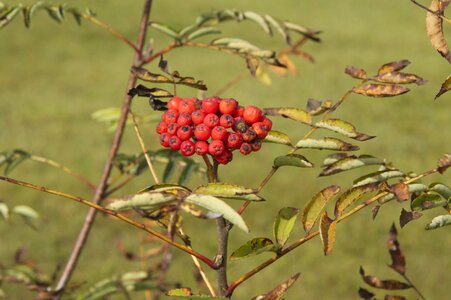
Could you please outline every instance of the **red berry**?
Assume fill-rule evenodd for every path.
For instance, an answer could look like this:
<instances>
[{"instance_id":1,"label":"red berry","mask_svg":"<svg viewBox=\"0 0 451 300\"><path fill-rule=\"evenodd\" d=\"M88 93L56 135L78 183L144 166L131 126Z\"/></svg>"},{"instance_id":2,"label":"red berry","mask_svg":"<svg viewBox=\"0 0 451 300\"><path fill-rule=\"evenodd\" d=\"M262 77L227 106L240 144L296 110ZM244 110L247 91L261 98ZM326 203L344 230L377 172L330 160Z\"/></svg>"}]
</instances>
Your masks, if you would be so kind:
<instances>
[{"instance_id":1,"label":"red berry","mask_svg":"<svg viewBox=\"0 0 451 300\"><path fill-rule=\"evenodd\" d=\"M227 149L224 149L224 150L221 154L217 155L214 157L218 163L226 165L224 164L226 164L233 160L233 155L231 151Z\"/></svg>"},{"instance_id":2,"label":"red berry","mask_svg":"<svg viewBox=\"0 0 451 300\"><path fill-rule=\"evenodd\" d=\"M177 131L177 135L182 141L189 140L192 136L192 130L191 126L186 125L179 127Z\"/></svg>"},{"instance_id":3,"label":"red berry","mask_svg":"<svg viewBox=\"0 0 451 300\"><path fill-rule=\"evenodd\" d=\"M243 140L247 142L253 141L257 136L256 132L251 128L248 128L242 135Z\"/></svg>"},{"instance_id":4,"label":"red berry","mask_svg":"<svg viewBox=\"0 0 451 300\"><path fill-rule=\"evenodd\" d=\"M209 113L213 113L213 114L217 112L219 108L219 98L215 97L209 97L211 98L207 98L202 101L202 108L207 114Z\"/></svg>"},{"instance_id":5,"label":"red berry","mask_svg":"<svg viewBox=\"0 0 451 300\"><path fill-rule=\"evenodd\" d=\"M209 144L207 142L203 141L197 141L195 145L195 150L196 154L200 155L204 155L208 153L209 148Z\"/></svg>"},{"instance_id":6,"label":"red berry","mask_svg":"<svg viewBox=\"0 0 451 300\"><path fill-rule=\"evenodd\" d=\"M234 122L234 118L229 114L224 114L220 117L219 121L221 126L226 127L224 128L229 128L233 126Z\"/></svg>"},{"instance_id":7,"label":"red berry","mask_svg":"<svg viewBox=\"0 0 451 300\"><path fill-rule=\"evenodd\" d=\"M272 128L272 122L269 118L265 117L263 117L261 122L263 122L265 126L267 131L269 132Z\"/></svg>"},{"instance_id":8,"label":"red berry","mask_svg":"<svg viewBox=\"0 0 451 300\"><path fill-rule=\"evenodd\" d=\"M175 150L179 150L181 145L181 141L182 142L177 136L171 136L169 140L169 145L171 148L171 149Z\"/></svg>"},{"instance_id":9,"label":"red berry","mask_svg":"<svg viewBox=\"0 0 451 300\"><path fill-rule=\"evenodd\" d=\"M236 132L244 132L246 131L248 127L245 122L243 118L242 117L238 117L234 119L234 126L233 124L232 129Z\"/></svg>"},{"instance_id":10,"label":"red berry","mask_svg":"<svg viewBox=\"0 0 451 300\"><path fill-rule=\"evenodd\" d=\"M259 139L254 140L251 144L250 144L253 151L258 151L260 150L262 145L262 141Z\"/></svg>"},{"instance_id":11,"label":"red berry","mask_svg":"<svg viewBox=\"0 0 451 300\"><path fill-rule=\"evenodd\" d=\"M167 130L168 126L166 122L162 121L157 125L156 130L156 131L159 135L160 134L167 132Z\"/></svg>"},{"instance_id":12,"label":"red berry","mask_svg":"<svg viewBox=\"0 0 451 300\"><path fill-rule=\"evenodd\" d=\"M171 123L175 123L177 120L179 114L178 114L177 110L172 109L168 109L162 116L162 120L166 122L167 124Z\"/></svg>"},{"instance_id":13,"label":"red berry","mask_svg":"<svg viewBox=\"0 0 451 300\"><path fill-rule=\"evenodd\" d=\"M257 107L253 106L249 106L244 109L243 116L244 120L249 124L252 124L259 121L263 114L263 112Z\"/></svg>"},{"instance_id":14,"label":"red berry","mask_svg":"<svg viewBox=\"0 0 451 300\"><path fill-rule=\"evenodd\" d=\"M236 100L232 99L228 98L230 99L223 99L221 100L219 105L219 109L222 114L234 114L238 105L238 103Z\"/></svg>"},{"instance_id":15,"label":"red berry","mask_svg":"<svg viewBox=\"0 0 451 300\"><path fill-rule=\"evenodd\" d=\"M244 107L240 106L238 106L233 116L236 117L242 117L244 112Z\"/></svg>"},{"instance_id":16,"label":"red berry","mask_svg":"<svg viewBox=\"0 0 451 300\"><path fill-rule=\"evenodd\" d=\"M260 139L264 139L268 133L267 128L266 130L266 125L262 122L257 122L253 124L252 123L252 128Z\"/></svg>"},{"instance_id":17,"label":"red berry","mask_svg":"<svg viewBox=\"0 0 451 300\"><path fill-rule=\"evenodd\" d=\"M219 120L218 116L212 113L210 113L206 115L203 122L205 124L209 127L212 128L218 125L219 124Z\"/></svg>"},{"instance_id":18,"label":"red berry","mask_svg":"<svg viewBox=\"0 0 451 300\"><path fill-rule=\"evenodd\" d=\"M198 124L203 123L204 119L206 114L201 110L196 110L191 114L192 122L197 125Z\"/></svg>"},{"instance_id":19,"label":"red berry","mask_svg":"<svg viewBox=\"0 0 451 300\"><path fill-rule=\"evenodd\" d=\"M180 146L180 151L182 155L186 156L190 156L194 154L195 152L195 145L192 141L186 140L187 141L183 141Z\"/></svg>"},{"instance_id":20,"label":"red berry","mask_svg":"<svg viewBox=\"0 0 451 300\"><path fill-rule=\"evenodd\" d=\"M167 134L168 132L171 136L176 134L178 129L181 126L176 123L169 123L167 129Z\"/></svg>"},{"instance_id":21,"label":"red berry","mask_svg":"<svg viewBox=\"0 0 451 300\"><path fill-rule=\"evenodd\" d=\"M202 109L202 100L196 98L192 98L194 99L194 104L195 110L199 110Z\"/></svg>"},{"instance_id":22,"label":"red berry","mask_svg":"<svg viewBox=\"0 0 451 300\"><path fill-rule=\"evenodd\" d=\"M190 98L188 99L182 99L182 100L179 104L178 109L180 113L183 112L187 112L191 114L195 109L194 99Z\"/></svg>"},{"instance_id":23,"label":"red berry","mask_svg":"<svg viewBox=\"0 0 451 300\"><path fill-rule=\"evenodd\" d=\"M164 147L169 147L169 141L171 136L167 133L164 133L160 135L160 144Z\"/></svg>"},{"instance_id":24,"label":"red berry","mask_svg":"<svg viewBox=\"0 0 451 300\"><path fill-rule=\"evenodd\" d=\"M240 151L243 155L247 155L252 152L252 148L250 144L246 143L243 143L240 147Z\"/></svg>"},{"instance_id":25,"label":"red berry","mask_svg":"<svg viewBox=\"0 0 451 300\"><path fill-rule=\"evenodd\" d=\"M200 124L195 127L194 134L195 138L200 141L205 141L209 139L210 138L211 130L208 126L202 123L203 124Z\"/></svg>"},{"instance_id":26,"label":"red berry","mask_svg":"<svg viewBox=\"0 0 451 300\"><path fill-rule=\"evenodd\" d=\"M174 96L168 103L167 105L168 109L178 110L179 103L181 102L182 98L178 97L179 96Z\"/></svg>"},{"instance_id":27,"label":"red berry","mask_svg":"<svg viewBox=\"0 0 451 300\"><path fill-rule=\"evenodd\" d=\"M227 131L224 127L220 126L215 126L211 131L211 136L213 140L223 140L227 139L228 132Z\"/></svg>"},{"instance_id":28,"label":"red berry","mask_svg":"<svg viewBox=\"0 0 451 300\"><path fill-rule=\"evenodd\" d=\"M191 114L187 112L181 112L178 117L177 122L178 124L182 126L183 125L190 125L192 121L191 118Z\"/></svg>"},{"instance_id":29,"label":"red berry","mask_svg":"<svg viewBox=\"0 0 451 300\"><path fill-rule=\"evenodd\" d=\"M224 144L222 141L218 140L213 140L209 145L209 153L214 156L221 154L224 150L225 149Z\"/></svg>"},{"instance_id":30,"label":"red berry","mask_svg":"<svg viewBox=\"0 0 451 300\"><path fill-rule=\"evenodd\" d=\"M239 134L235 133L230 133L227 138L226 144L228 149L229 148L232 149L236 149L240 148L241 144L243 143L243 139L242 138Z\"/></svg>"}]
</instances>

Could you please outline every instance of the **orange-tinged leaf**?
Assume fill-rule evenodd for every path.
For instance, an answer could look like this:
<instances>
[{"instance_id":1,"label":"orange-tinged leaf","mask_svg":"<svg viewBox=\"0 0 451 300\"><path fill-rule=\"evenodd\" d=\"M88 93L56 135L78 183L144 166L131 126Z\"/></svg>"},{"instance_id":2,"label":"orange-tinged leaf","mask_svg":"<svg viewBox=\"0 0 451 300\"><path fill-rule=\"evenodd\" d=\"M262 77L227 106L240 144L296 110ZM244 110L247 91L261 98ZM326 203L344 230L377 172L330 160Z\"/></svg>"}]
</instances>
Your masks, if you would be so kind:
<instances>
[{"instance_id":1,"label":"orange-tinged leaf","mask_svg":"<svg viewBox=\"0 0 451 300\"><path fill-rule=\"evenodd\" d=\"M387 63L381 66L378 71L378 75L381 75L385 73L394 72L399 71L403 69L410 64L410 61L408 60L398 60L400 61L395 61Z\"/></svg>"},{"instance_id":2,"label":"orange-tinged leaf","mask_svg":"<svg viewBox=\"0 0 451 300\"><path fill-rule=\"evenodd\" d=\"M268 86L272 84L272 82L271 78L264 68L260 67L256 70L255 76L257 79L258 80L265 85L269 85Z\"/></svg>"},{"instance_id":3,"label":"orange-tinged leaf","mask_svg":"<svg viewBox=\"0 0 451 300\"><path fill-rule=\"evenodd\" d=\"M337 221L329 218L326 211L322 214L320 221L320 225L319 228L320 236L323 246L324 254L327 255L332 251L335 240L336 227Z\"/></svg>"},{"instance_id":4,"label":"orange-tinged leaf","mask_svg":"<svg viewBox=\"0 0 451 300\"><path fill-rule=\"evenodd\" d=\"M402 251L401 250L399 243L397 239L397 231L395 225L393 224L390 229L389 234L389 238L387 241L387 247L389 251L391 257L392 263L388 266L390 267L397 272L402 275L405 274L406 270L406 263L404 255Z\"/></svg>"},{"instance_id":5,"label":"orange-tinged leaf","mask_svg":"<svg viewBox=\"0 0 451 300\"><path fill-rule=\"evenodd\" d=\"M404 73L395 71L393 72L387 72L371 78L376 81L385 83L402 84L407 84L414 83L418 85L421 85L426 83L427 81L422 78L421 77L414 74L406 73Z\"/></svg>"},{"instance_id":6,"label":"orange-tinged leaf","mask_svg":"<svg viewBox=\"0 0 451 300\"><path fill-rule=\"evenodd\" d=\"M441 17L446 9L450 2L449 1L433 0L432 1L429 7L429 10L426 15L426 30L431 43L433 46L439 53L442 56L451 64L451 54L448 47L444 34L443 29L443 21ZM430 11L434 12L436 13L431 13Z\"/></svg>"},{"instance_id":7,"label":"orange-tinged leaf","mask_svg":"<svg viewBox=\"0 0 451 300\"><path fill-rule=\"evenodd\" d=\"M410 198L409 188L408 185L402 182L390 186L390 192L394 194L397 200L400 201L400 202L409 200Z\"/></svg>"},{"instance_id":8,"label":"orange-tinged leaf","mask_svg":"<svg viewBox=\"0 0 451 300\"><path fill-rule=\"evenodd\" d=\"M302 217L302 221L305 232L308 234L318 219L326 204L340 191L340 186L332 185L325 188L315 195L306 205L303 211Z\"/></svg>"},{"instance_id":9,"label":"orange-tinged leaf","mask_svg":"<svg viewBox=\"0 0 451 300\"><path fill-rule=\"evenodd\" d=\"M399 95L406 93L411 90L401 85L393 84L365 84L365 85L353 88L352 91L355 93L371 97L391 97Z\"/></svg>"},{"instance_id":10,"label":"orange-tinged leaf","mask_svg":"<svg viewBox=\"0 0 451 300\"><path fill-rule=\"evenodd\" d=\"M337 200L334 211L336 217L340 216L344 210L368 194L376 190L379 184L376 183L371 183L366 185L352 188L342 194Z\"/></svg>"},{"instance_id":11,"label":"orange-tinged leaf","mask_svg":"<svg viewBox=\"0 0 451 300\"><path fill-rule=\"evenodd\" d=\"M365 275L364 269L360 266L360 273L361 275L363 280L369 285L375 288L385 289L390 290L398 290L411 288L411 285L408 284L397 280L382 280L375 276Z\"/></svg>"},{"instance_id":12,"label":"orange-tinged leaf","mask_svg":"<svg viewBox=\"0 0 451 300\"><path fill-rule=\"evenodd\" d=\"M295 76L299 74L299 72L296 66L287 54L280 54L278 57L279 62L286 66L286 67L291 73L291 74Z\"/></svg>"},{"instance_id":13,"label":"orange-tinged leaf","mask_svg":"<svg viewBox=\"0 0 451 300\"><path fill-rule=\"evenodd\" d=\"M435 100L443 94L447 92L451 89L451 76L450 74L444 82L443 82L439 91L435 97Z\"/></svg>"},{"instance_id":14,"label":"orange-tinged leaf","mask_svg":"<svg viewBox=\"0 0 451 300\"><path fill-rule=\"evenodd\" d=\"M366 79L367 77L366 71L363 69L352 66L347 66L345 70L345 73L349 75L354 78L359 79Z\"/></svg>"},{"instance_id":15,"label":"orange-tinged leaf","mask_svg":"<svg viewBox=\"0 0 451 300\"><path fill-rule=\"evenodd\" d=\"M282 297L285 293L299 277L301 273L297 273L291 277L287 280L278 285L273 289L269 292L264 295L252 298L252 300L280 300L284 299Z\"/></svg>"}]
</instances>

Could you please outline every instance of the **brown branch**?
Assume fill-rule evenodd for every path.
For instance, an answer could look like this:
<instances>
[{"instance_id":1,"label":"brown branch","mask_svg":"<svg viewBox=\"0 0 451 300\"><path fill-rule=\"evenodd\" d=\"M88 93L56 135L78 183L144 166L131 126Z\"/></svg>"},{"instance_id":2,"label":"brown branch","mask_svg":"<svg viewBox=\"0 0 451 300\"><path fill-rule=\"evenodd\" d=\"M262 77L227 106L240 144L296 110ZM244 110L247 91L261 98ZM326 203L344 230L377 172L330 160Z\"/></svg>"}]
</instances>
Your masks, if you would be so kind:
<instances>
[{"instance_id":1,"label":"brown branch","mask_svg":"<svg viewBox=\"0 0 451 300\"><path fill-rule=\"evenodd\" d=\"M123 134L131 103L132 97L128 95L128 91L135 86L137 79L136 74L130 73L123 102L120 118L118 124L108 156L102 174L99 185L98 185L92 202L97 205L103 200L112 168L112 162L118 151ZM72 274L76 267L78 260L85 245L96 215L97 210L93 208L89 210L78 236L73 249L56 287L58 294L54 299L60 299L62 292L71 278ZM133 61L134 66L141 59L141 55L146 35L148 22L152 4L152 0L146 0L145 2L141 19L139 32L136 49Z\"/></svg>"}]
</instances>

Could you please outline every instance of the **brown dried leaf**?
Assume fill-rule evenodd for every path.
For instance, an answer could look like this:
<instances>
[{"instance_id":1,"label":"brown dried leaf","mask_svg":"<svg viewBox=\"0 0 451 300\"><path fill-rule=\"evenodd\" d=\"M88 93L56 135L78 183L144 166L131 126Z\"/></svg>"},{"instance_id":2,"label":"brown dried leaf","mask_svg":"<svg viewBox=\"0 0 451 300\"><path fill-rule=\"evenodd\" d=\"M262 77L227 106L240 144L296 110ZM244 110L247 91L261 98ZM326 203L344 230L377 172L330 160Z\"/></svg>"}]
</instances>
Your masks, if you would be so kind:
<instances>
[{"instance_id":1,"label":"brown dried leaf","mask_svg":"<svg viewBox=\"0 0 451 300\"><path fill-rule=\"evenodd\" d=\"M391 97L399 95L406 93L411 90L401 85L393 84L366 84L359 87L355 87L351 90L355 93L371 97Z\"/></svg>"},{"instance_id":2,"label":"brown dried leaf","mask_svg":"<svg viewBox=\"0 0 451 300\"><path fill-rule=\"evenodd\" d=\"M429 7L429 10L426 15L426 30L429 37L430 41L433 46L439 53L442 56L451 64L451 54L448 47L444 34L443 29L443 19L439 16L443 16L445 9L449 5L450 1L432 0L432 1ZM430 11L434 12L436 13L431 13Z\"/></svg>"},{"instance_id":3,"label":"brown dried leaf","mask_svg":"<svg viewBox=\"0 0 451 300\"><path fill-rule=\"evenodd\" d=\"M359 288L358 295L359 293L360 298L361 298L365 300L370 300L374 299L375 294L374 294L367 290L363 288Z\"/></svg>"},{"instance_id":4,"label":"brown dried leaf","mask_svg":"<svg viewBox=\"0 0 451 300\"><path fill-rule=\"evenodd\" d=\"M443 157L438 161L438 167L437 169L439 173L443 174L451 165L451 154L449 153L445 153Z\"/></svg>"},{"instance_id":5,"label":"brown dried leaf","mask_svg":"<svg viewBox=\"0 0 451 300\"><path fill-rule=\"evenodd\" d=\"M413 220L420 218L422 215L423 214L415 211L407 211L403 208L400 215L400 225L402 229L407 223L408 223Z\"/></svg>"},{"instance_id":6,"label":"brown dried leaf","mask_svg":"<svg viewBox=\"0 0 451 300\"><path fill-rule=\"evenodd\" d=\"M387 72L371 78L374 80L380 82L386 83L401 84L405 84L416 83L417 85L421 85L426 83L427 81L422 78L421 77L414 74L398 72L394 71L395 72Z\"/></svg>"},{"instance_id":7,"label":"brown dried leaf","mask_svg":"<svg viewBox=\"0 0 451 300\"><path fill-rule=\"evenodd\" d=\"M405 274L406 268L406 263L404 255L402 251L401 250L399 243L397 239L397 232L396 228L394 224L392 224L392 225L389 232L389 238L387 241L387 247L389 251L391 258L392 262L389 266L397 272L402 275Z\"/></svg>"},{"instance_id":8,"label":"brown dried leaf","mask_svg":"<svg viewBox=\"0 0 451 300\"><path fill-rule=\"evenodd\" d=\"M376 217L378 213L381 206L382 205L377 205L371 208L373 209L371 209L372 215L372 219L374 220Z\"/></svg>"},{"instance_id":9,"label":"brown dried leaf","mask_svg":"<svg viewBox=\"0 0 451 300\"><path fill-rule=\"evenodd\" d=\"M359 79L366 79L367 77L366 71L363 69L352 66L347 66L345 70L345 73L349 75L354 78Z\"/></svg>"},{"instance_id":10,"label":"brown dried leaf","mask_svg":"<svg viewBox=\"0 0 451 300\"><path fill-rule=\"evenodd\" d=\"M251 74L251 75L255 76L260 63L259 59L254 56L248 55L250 56L246 56L246 63L247 67Z\"/></svg>"},{"instance_id":11,"label":"brown dried leaf","mask_svg":"<svg viewBox=\"0 0 451 300\"><path fill-rule=\"evenodd\" d=\"M402 182L400 182L391 186L389 191L394 194L397 200L401 202L406 201L410 199L409 189L408 185Z\"/></svg>"},{"instance_id":12,"label":"brown dried leaf","mask_svg":"<svg viewBox=\"0 0 451 300\"><path fill-rule=\"evenodd\" d=\"M384 300L406 300L406 298L402 296L398 295L385 295Z\"/></svg>"},{"instance_id":13,"label":"brown dried leaf","mask_svg":"<svg viewBox=\"0 0 451 300\"><path fill-rule=\"evenodd\" d=\"M365 275L364 269L360 266L360 276L361 274L363 280L369 285L375 288L385 289L390 290L394 290L407 289L412 287L408 284L397 280L382 280L375 276Z\"/></svg>"},{"instance_id":14,"label":"brown dried leaf","mask_svg":"<svg viewBox=\"0 0 451 300\"><path fill-rule=\"evenodd\" d=\"M381 75L385 73L400 71L401 70L410 64L410 61L408 60L398 60L400 61L395 61L387 63L381 66L378 71L378 75Z\"/></svg>"},{"instance_id":15,"label":"brown dried leaf","mask_svg":"<svg viewBox=\"0 0 451 300\"><path fill-rule=\"evenodd\" d=\"M281 300L284 294L299 277L301 273L297 273L291 277L277 286L272 290L266 294L262 296L258 296L251 299L253 300Z\"/></svg>"},{"instance_id":16,"label":"brown dried leaf","mask_svg":"<svg viewBox=\"0 0 451 300\"><path fill-rule=\"evenodd\" d=\"M443 94L447 92L451 89L451 76L450 74L444 82L443 82L439 91L435 97L435 100Z\"/></svg>"},{"instance_id":17,"label":"brown dried leaf","mask_svg":"<svg viewBox=\"0 0 451 300\"><path fill-rule=\"evenodd\" d=\"M319 233L320 231L320 236L323 246L324 254L327 256L332 251L335 240L336 227L337 221L329 218L326 211L324 211L321 217L320 222Z\"/></svg>"}]
</instances>

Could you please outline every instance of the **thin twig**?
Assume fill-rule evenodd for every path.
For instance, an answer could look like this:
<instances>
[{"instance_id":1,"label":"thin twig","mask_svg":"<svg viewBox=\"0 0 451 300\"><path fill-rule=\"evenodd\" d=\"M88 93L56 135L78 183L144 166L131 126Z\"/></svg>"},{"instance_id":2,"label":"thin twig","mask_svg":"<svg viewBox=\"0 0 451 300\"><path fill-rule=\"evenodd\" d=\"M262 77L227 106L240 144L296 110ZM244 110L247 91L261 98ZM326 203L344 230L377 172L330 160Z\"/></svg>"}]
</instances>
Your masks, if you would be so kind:
<instances>
[{"instance_id":1,"label":"thin twig","mask_svg":"<svg viewBox=\"0 0 451 300\"><path fill-rule=\"evenodd\" d=\"M103 200L105 192L107 188L112 168L112 162L118 151L122 138L131 103L132 97L128 95L128 91L135 86L137 79L136 74L130 73L125 93L120 117L110 150L106 161L100 181L93 198L93 204L97 205ZM93 208L88 212L69 258L66 264L61 276L58 281L56 288L58 295L53 298L59 300L76 267L79 258L85 245L91 229L94 222L97 210ZM139 30L136 49L132 64L136 64L141 59L141 55L144 44L152 4L152 0L146 0L144 5Z\"/></svg>"},{"instance_id":2,"label":"thin twig","mask_svg":"<svg viewBox=\"0 0 451 300\"><path fill-rule=\"evenodd\" d=\"M163 55L177 48L182 46L181 44L171 43L161 50L154 54L146 58L143 58L143 59L140 64L140 66L147 64L158 58Z\"/></svg>"},{"instance_id":3,"label":"thin twig","mask_svg":"<svg viewBox=\"0 0 451 300\"><path fill-rule=\"evenodd\" d=\"M160 184L160 182L157 175L149 154L148 155L149 152L146 147L144 142L134 115L132 111L130 109L130 115L131 115L135 131L140 144L142 150L147 162L147 164L154 180L155 184Z\"/></svg>"},{"instance_id":4,"label":"thin twig","mask_svg":"<svg viewBox=\"0 0 451 300\"><path fill-rule=\"evenodd\" d=\"M229 287L226 294L227 297L230 297L238 286L250 278L282 257L295 249L316 236L319 235L319 230L312 232L285 248L281 251L275 256L269 259L247 273L243 275L233 282ZM389 194L390 193L385 191L380 193L368 200L354 207L353 209L337 218L337 223L341 222L366 207L372 204L381 198ZM405 185L416 181L424 177L428 176L437 172L437 169L432 169L421 174L408 180L404 181Z\"/></svg>"},{"instance_id":5,"label":"thin twig","mask_svg":"<svg viewBox=\"0 0 451 300\"><path fill-rule=\"evenodd\" d=\"M402 276L406 281L415 291L422 300L426 300L426 298L424 296L415 285L407 276L404 272L403 274L401 274Z\"/></svg>"},{"instance_id":6,"label":"thin twig","mask_svg":"<svg viewBox=\"0 0 451 300\"><path fill-rule=\"evenodd\" d=\"M414 0L409 0L412 2L416 5L432 14L433 14L439 17L445 21L451 24L451 19L448 18L443 15L439 12L437 11L433 11L431 10L427 7L421 4Z\"/></svg>"},{"instance_id":7,"label":"thin twig","mask_svg":"<svg viewBox=\"0 0 451 300\"><path fill-rule=\"evenodd\" d=\"M73 171L69 168L66 166L60 163L47 158L35 155L31 155L30 158L31 160L49 165L56 168L60 169L64 172L77 179L84 184L89 188L94 191L95 191L96 187L96 185L91 182L86 178L83 176Z\"/></svg>"},{"instance_id":8,"label":"thin twig","mask_svg":"<svg viewBox=\"0 0 451 300\"><path fill-rule=\"evenodd\" d=\"M53 190L43 186L39 186L26 182L18 180L8 177L4 176L0 176L0 180L13 184L58 196L75 201L90 207L96 211L100 211L104 213L114 217L131 225L148 233L165 242L181 250L196 257L214 269L217 268L214 262L209 259L191 248L173 241L173 240L165 235L146 226L145 224L137 222L129 218L125 215L119 213L115 211L105 208L95 203L88 201L81 197L76 196L55 190Z\"/></svg>"}]
</instances>

